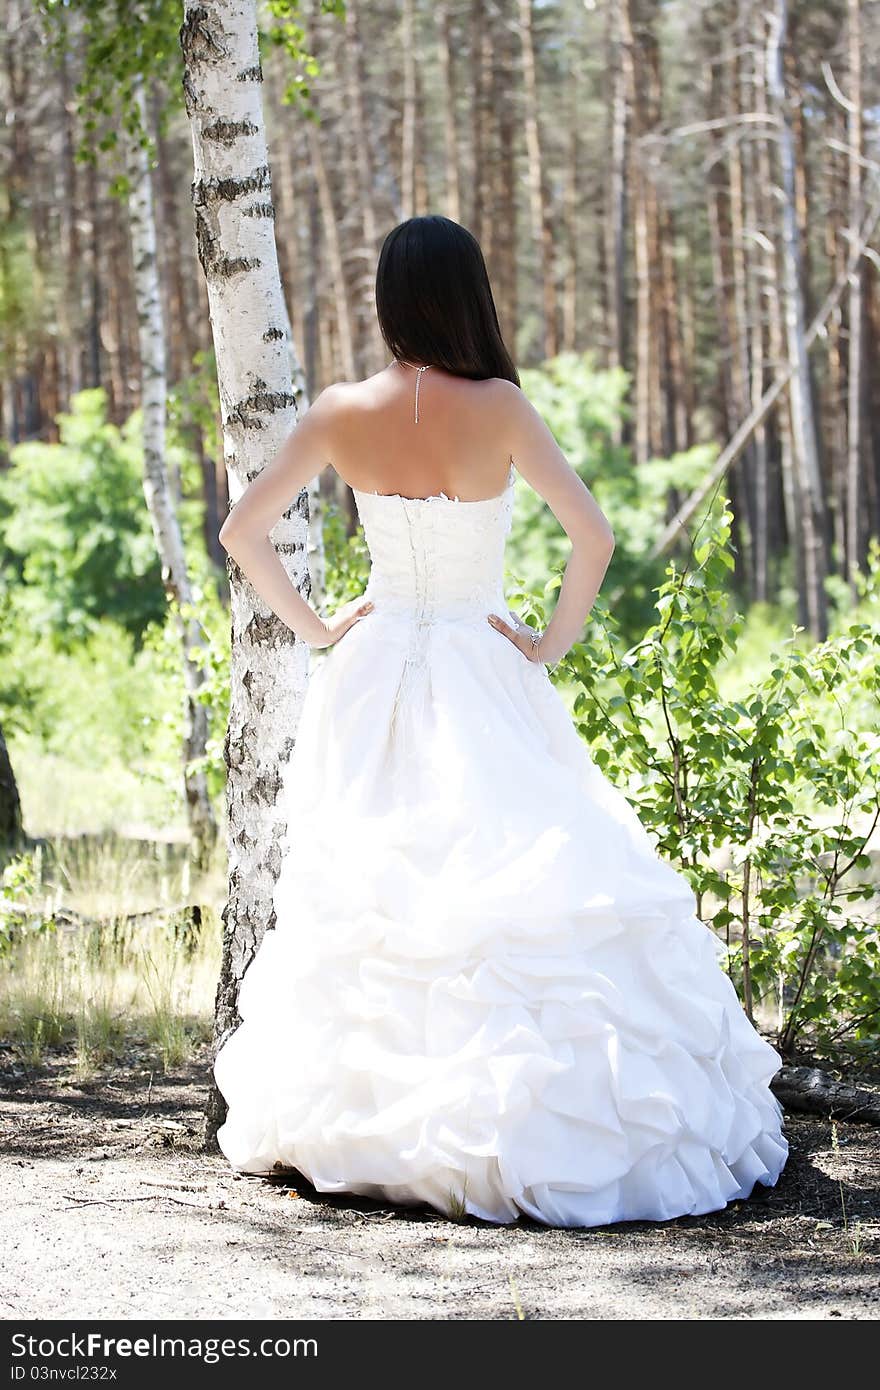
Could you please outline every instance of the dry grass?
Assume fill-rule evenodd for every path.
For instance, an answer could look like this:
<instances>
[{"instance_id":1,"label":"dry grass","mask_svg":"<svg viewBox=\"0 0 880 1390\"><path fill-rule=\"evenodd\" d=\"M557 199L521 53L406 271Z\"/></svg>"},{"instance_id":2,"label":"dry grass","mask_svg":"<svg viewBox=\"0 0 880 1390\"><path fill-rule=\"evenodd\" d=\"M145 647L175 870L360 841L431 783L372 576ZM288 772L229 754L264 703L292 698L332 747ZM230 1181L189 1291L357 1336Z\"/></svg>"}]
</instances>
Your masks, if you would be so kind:
<instances>
[{"instance_id":1,"label":"dry grass","mask_svg":"<svg viewBox=\"0 0 880 1390\"><path fill-rule=\"evenodd\" d=\"M8 953L1 966L0 1036L17 1051L28 1066L40 1066L46 1049L74 1046L80 1080L120 1054L127 1040L151 1042L164 1071L187 1061L194 1045L210 1036L213 997L219 965L218 933L206 930L192 951L178 942L167 924L127 930L120 938L105 930L74 928L25 937Z\"/></svg>"},{"instance_id":2,"label":"dry grass","mask_svg":"<svg viewBox=\"0 0 880 1390\"><path fill-rule=\"evenodd\" d=\"M187 860L153 852L141 842L127 842L114 837L52 842L16 866L13 888L6 891L20 911L6 917L5 949L0 957L0 1036L30 1069L40 1067L47 1051L61 1048L74 1050L76 1075L83 1080L122 1054L127 1042L147 1043L164 1071L188 1061L195 1046L210 1036L214 991L219 968L220 934L217 910L203 909L201 931L194 939L178 906L187 902L191 889ZM29 915L23 924L20 912L23 902ZM151 911L146 919L132 915ZM83 921L69 919L76 912Z\"/></svg>"}]
</instances>

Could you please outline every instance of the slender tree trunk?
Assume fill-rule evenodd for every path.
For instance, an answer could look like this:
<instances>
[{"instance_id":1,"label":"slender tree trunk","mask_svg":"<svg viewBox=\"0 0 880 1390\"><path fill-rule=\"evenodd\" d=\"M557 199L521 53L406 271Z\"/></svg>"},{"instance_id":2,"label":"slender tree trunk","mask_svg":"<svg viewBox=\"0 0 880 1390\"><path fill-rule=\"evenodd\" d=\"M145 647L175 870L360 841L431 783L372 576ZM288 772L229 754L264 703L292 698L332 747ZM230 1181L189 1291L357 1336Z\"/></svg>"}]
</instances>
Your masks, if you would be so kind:
<instances>
[{"instance_id":1,"label":"slender tree trunk","mask_svg":"<svg viewBox=\"0 0 880 1390\"><path fill-rule=\"evenodd\" d=\"M655 0L620 0L618 12L626 93L631 117L631 173L633 242L636 294L635 405L634 449L637 466L663 450L658 436L660 371L660 327L655 315L656 295L654 280L658 270L658 241L656 196L649 168L649 139L658 121L658 69L654 28Z\"/></svg>"},{"instance_id":2,"label":"slender tree trunk","mask_svg":"<svg viewBox=\"0 0 880 1390\"><path fill-rule=\"evenodd\" d=\"M71 55L65 43L60 60L62 115L62 137L61 184L63 192L60 209L61 251L64 269L64 289L58 304L59 330L63 360L61 391L66 402L82 388L81 336L82 276L80 234L78 217L80 208L80 180L76 157L75 116L70 71Z\"/></svg>"},{"instance_id":3,"label":"slender tree trunk","mask_svg":"<svg viewBox=\"0 0 880 1390\"><path fill-rule=\"evenodd\" d=\"M206 278L217 361L225 453L233 502L276 453L295 424L295 408L287 323L274 236L273 210L261 97L261 71L254 0L186 0L181 35L186 103L192 129L194 153L193 197L198 249ZM229 892L224 914L223 957L216 1004L215 1042L221 1044L238 1023L238 987L266 929L274 925L272 896L281 861L281 841L285 828L281 799L281 766L292 750L296 711L305 688L309 651L260 599L230 561L232 625L231 707L226 739L229 872ZM273 538L293 584L306 593L307 498L302 492L273 530ZM213 1140L226 1109L216 1087L209 1098L206 1139Z\"/></svg>"},{"instance_id":4,"label":"slender tree trunk","mask_svg":"<svg viewBox=\"0 0 880 1390\"><path fill-rule=\"evenodd\" d=\"M727 161L730 221L730 279L731 375L732 392L738 420L746 418L750 405L749 322L747 302L748 276L746 258L745 200L742 139L737 136L730 141ZM754 440L744 452L737 475L741 482L740 492L748 531L747 568L743 577L751 594L756 564L755 540L758 527L754 447ZM738 32L735 11L728 16L730 22L726 28L726 42L732 50L729 58L725 109L732 126L741 113L741 69L743 57L738 44Z\"/></svg>"},{"instance_id":5,"label":"slender tree trunk","mask_svg":"<svg viewBox=\"0 0 880 1390\"><path fill-rule=\"evenodd\" d=\"M743 253L745 292L743 331L746 343L746 364L749 412L754 409L763 396L766 376L765 319L766 287L762 285L761 272L760 227L757 186L759 178L757 153L754 141L748 140L742 145L742 187ZM770 476L767 427L763 422L756 427L752 444L753 488L751 591L755 602L768 602L770 595ZM757 111L760 85L760 49L754 30L757 19L754 0L744 0L740 7L739 41L744 55L740 67L739 108L742 112Z\"/></svg>"},{"instance_id":6,"label":"slender tree trunk","mask_svg":"<svg viewBox=\"0 0 880 1390\"><path fill-rule=\"evenodd\" d=\"M88 274L84 281L85 301L85 317L87 325L87 367L85 384L95 387L102 386L101 319L102 300L100 275L102 226L101 221L101 207L96 164L87 164L86 169L87 201L89 225L88 262Z\"/></svg>"},{"instance_id":7,"label":"slender tree trunk","mask_svg":"<svg viewBox=\"0 0 880 1390\"><path fill-rule=\"evenodd\" d=\"M416 80L415 36L414 19L414 0L402 0L401 39L403 70L400 183L401 195L401 217L405 219L414 216L416 211Z\"/></svg>"},{"instance_id":8,"label":"slender tree trunk","mask_svg":"<svg viewBox=\"0 0 880 1390\"><path fill-rule=\"evenodd\" d=\"M188 312L186 285L187 273L190 269L188 241L181 229L177 193L176 170L173 161L178 149L162 132L159 117L161 94L155 90L153 103L154 117L153 124L157 153L157 180L160 199L162 240L160 249L169 306L169 377L172 384L186 379L192 371L195 346L192 320Z\"/></svg>"},{"instance_id":9,"label":"slender tree trunk","mask_svg":"<svg viewBox=\"0 0 880 1390\"><path fill-rule=\"evenodd\" d=\"M497 86L496 114L498 125L498 179L497 228L495 243L495 282L497 289L497 304L502 333L515 350L514 336L518 314L517 248L519 227L516 171L515 167L519 121L512 94L516 76L516 39L507 26L501 25L499 33L495 74Z\"/></svg>"},{"instance_id":10,"label":"slender tree trunk","mask_svg":"<svg viewBox=\"0 0 880 1390\"><path fill-rule=\"evenodd\" d=\"M865 390L866 406L864 453L865 467L864 486L867 529L870 535L880 535L880 430L876 422L880 421L880 373L874 371L867 374ZM880 358L880 295L878 291L876 275L866 278L864 312L865 344L864 361L875 362Z\"/></svg>"},{"instance_id":11,"label":"slender tree trunk","mask_svg":"<svg viewBox=\"0 0 880 1390\"><path fill-rule=\"evenodd\" d=\"M606 361L610 370L622 369L626 361L625 317L625 250L627 141L628 119L626 76L622 60L621 7L620 0L608 6L608 82L610 90L607 106L609 162L603 223L606 342ZM619 445L622 439L622 414L616 411L612 442Z\"/></svg>"},{"instance_id":12,"label":"slender tree trunk","mask_svg":"<svg viewBox=\"0 0 880 1390\"><path fill-rule=\"evenodd\" d=\"M375 178L372 147L364 93L363 64L363 46L361 28L361 0L345 0L346 48L347 116L350 134L356 153L354 166L361 217L361 243L358 248L357 299L358 320L357 351L360 372L365 375L380 367L384 357L384 351L375 327L375 268L378 251L378 226L375 205Z\"/></svg>"},{"instance_id":13,"label":"slender tree trunk","mask_svg":"<svg viewBox=\"0 0 880 1390\"><path fill-rule=\"evenodd\" d=\"M580 235L578 211L579 173L579 134L577 114L578 78L573 63L566 75L566 87L569 98L567 118L565 177L562 209L565 247L565 271L562 289L561 320L561 347L563 351L574 351L577 346L579 315L579 247Z\"/></svg>"},{"instance_id":14,"label":"slender tree trunk","mask_svg":"<svg viewBox=\"0 0 880 1390\"><path fill-rule=\"evenodd\" d=\"M553 358L558 351L552 233L546 201L544 159L541 136L536 61L532 19L532 0L519 0L519 33L522 55L524 117L523 121L527 156L530 225L541 295L541 347L544 358Z\"/></svg>"},{"instance_id":15,"label":"slender tree trunk","mask_svg":"<svg viewBox=\"0 0 880 1390\"><path fill-rule=\"evenodd\" d=\"M344 380L355 380L356 369L351 326L352 315L348 295L339 226L319 131L313 122L307 122L307 131L309 156L318 196L325 253L327 258L330 286L333 299L339 362Z\"/></svg>"},{"instance_id":16,"label":"slender tree trunk","mask_svg":"<svg viewBox=\"0 0 880 1390\"><path fill-rule=\"evenodd\" d=\"M792 371L790 389L793 443L797 477L802 497L802 518L806 572L806 606L809 629L820 640L827 636L827 604L824 582L828 573L824 498L814 417L810 369L805 340L805 309L802 288L800 235L797 222L794 143L783 76L783 56L786 39L787 0L774 0L768 43L768 81L777 116L781 192L782 240L781 250L783 295L788 358Z\"/></svg>"},{"instance_id":17,"label":"slender tree trunk","mask_svg":"<svg viewBox=\"0 0 880 1390\"><path fill-rule=\"evenodd\" d=\"M857 594L857 578L864 559L864 517L862 475L864 399L863 354L864 331L863 310L863 264L861 260L853 275L849 292L847 381L846 572L855 598ZM861 0L847 0L847 22L849 82L847 132L849 232L851 238L857 237L861 212L863 137L861 57Z\"/></svg>"},{"instance_id":18,"label":"slender tree trunk","mask_svg":"<svg viewBox=\"0 0 880 1390\"><path fill-rule=\"evenodd\" d=\"M833 315L828 326L827 355L827 376L822 417L826 427L825 445L832 464L831 473L832 537L834 550L843 572L847 572L847 405L844 336L841 315ZM832 275L836 277L846 258L845 234L848 220L847 201L847 160L834 147L827 150L829 203L823 231L825 256ZM830 136L837 139L841 149L846 147L846 119L839 106L835 104L829 110Z\"/></svg>"},{"instance_id":19,"label":"slender tree trunk","mask_svg":"<svg viewBox=\"0 0 880 1390\"><path fill-rule=\"evenodd\" d=\"M194 861L199 868L206 869L218 834L204 769L208 738L207 708L198 695L204 684L204 667L198 656L204 646L197 620L186 610L194 602L180 526L167 471L165 450L167 393L165 345L152 184L148 152L141 143L128 139L126 152L129 183L129 206L142 383L141 391L144 471L143 488L161 564L166 594L175 607L181 645L186 697L183 756L183 777ZM142 82L135 84L134 96L144 131L150 127Z\"/></svg>"},{"instance_id":20,"label":"slender tree trunk","mask_svg":"<svg viewBox=\"0 0 880 1390\"><path fill-rule=\"evenodd\" d=\"M445 215L455 221L461 221L461 210L459 172L459 151L456 112L456 91L452 59L451 32L449 5L443 0L433 6L437 32L437 51L443 116L444 152Z\"/></svg>"},{"instance_id":21,"label":"slender tree trunk","mask_svg":"<svg viewBox=\"0 0 880 1390\"><path fill-rule=\"evenodd\" d=\"M110 278L107 286L106 309L101 326L103 345L106 351L107 383L109 398L108 418L119 425L126 419L137 402L131 386L133 373L138 367L136 342L138 330L136 318L132 313L133 301L127 276L118 273ZM112 197L109 202L108 219L111 239L111 260L118 268L125 265L129 234L125 212L118 198Z\"/></svg>"}]
</instances>

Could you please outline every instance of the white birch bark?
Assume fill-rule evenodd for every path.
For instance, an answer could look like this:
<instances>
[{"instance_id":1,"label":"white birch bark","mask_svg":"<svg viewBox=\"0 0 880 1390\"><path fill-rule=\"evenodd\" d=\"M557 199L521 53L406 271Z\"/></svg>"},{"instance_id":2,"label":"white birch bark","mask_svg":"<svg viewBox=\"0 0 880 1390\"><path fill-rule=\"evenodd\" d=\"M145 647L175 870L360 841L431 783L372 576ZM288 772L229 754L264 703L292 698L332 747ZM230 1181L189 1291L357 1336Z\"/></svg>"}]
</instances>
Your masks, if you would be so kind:
<instances>
[{"instance_id":1,"label":"white birch bark","mask_svg":"<svg viewBox=\"0 0 880 1390\"><path fill-rule=\"evenodd\" d=\"M806 604L810 631L821 640L827 635L827 598L824 586L828 566L825 536L824 495L819 458L806 339L806 318L802 287L802 256L795 201L795 152L782 64L787 25L787 0L777 0L770 18L767 65L768 87L773 97L776 115L781 181L781 256L784 314L791 379L789 387L794 458L803 500L804 555L806 570Z\"/></svg>"},{"instance_id":2,"label":"white birch bark","mask_svg":"<svg viewBox=\"0 0 880 1390\"><path fill-rule=\"evenodd\" d=\"M225 457L232 504L277 451L295 423L296 401L291 373L288 321L278 266L268 156L263 115L255 0L186 0L181 39L184 61L184 88L194 147L193 199L198 249L206 280L217 365ZM281 769L293 746L297 714L307 679L308 648L265 606L230 559L232 638L231 705L226 739L229 876L222 965L215 1012L215 1042L218 1046L238 1023L238 986L266 930L274 926L272 893L281 863L281 838L285 828L280 803ZM306 556L308 503L305 491L295 498L271 535L293 584L306 596L309 590ZM226 1110L216 1089L209 1097L206 1138L210 1142Z\"/></svg>"},{"instance_id":3,"label":"white birch bark","mask_svg":"<svg viewBox=\"0 0 880 1390\"><path fill-rule=\"evenodd\" d=\"M183 759L184 787L194 864L205 869L218 834L203 764L208 740L208 710L197 698L205 677L196 652L204 645L198 622L185 611L193 598L178 515L166 464L166 415L167 393L165 338L157 249L155 214L148 152L139 140L123 136L129 185L128 204L142 389L143 490L160 561L166 595L176 606L176 620L181 644L185 692ZM142 81L137 81L134 92L142 132L147 132L149 119Z\"/></svg>"}]
</instances>

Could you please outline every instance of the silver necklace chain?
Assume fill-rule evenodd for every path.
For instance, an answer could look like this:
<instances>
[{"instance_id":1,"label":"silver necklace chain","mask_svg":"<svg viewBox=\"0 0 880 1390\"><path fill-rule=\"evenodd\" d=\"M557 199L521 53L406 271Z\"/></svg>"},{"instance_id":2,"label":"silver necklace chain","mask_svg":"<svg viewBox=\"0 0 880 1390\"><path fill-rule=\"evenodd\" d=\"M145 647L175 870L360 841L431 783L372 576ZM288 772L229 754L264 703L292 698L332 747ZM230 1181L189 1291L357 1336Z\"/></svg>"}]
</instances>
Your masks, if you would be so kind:
<instances>
[{"instance_id":1,"label":"silver necklace chain","mask_svg":"<svg viewBox=\"0 0 880 1390\"><path fill-rule=\"evenodd\" d=\"M415 399L415 407L414 422L419 423L419 411L418 407L419 401L419 389L422 376L425 371L429 369L430 364L416 366L401 359L397 359L403 366L413 367L416 372Z\"/></svg>"}]
</instances>

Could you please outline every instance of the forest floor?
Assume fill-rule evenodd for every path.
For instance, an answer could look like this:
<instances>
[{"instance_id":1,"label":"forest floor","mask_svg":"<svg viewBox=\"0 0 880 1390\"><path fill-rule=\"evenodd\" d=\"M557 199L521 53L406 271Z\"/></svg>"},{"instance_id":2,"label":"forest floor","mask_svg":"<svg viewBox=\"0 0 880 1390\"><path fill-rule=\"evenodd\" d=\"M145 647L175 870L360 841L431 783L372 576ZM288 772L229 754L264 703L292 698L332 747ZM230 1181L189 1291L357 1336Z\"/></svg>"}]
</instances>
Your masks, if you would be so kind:
<instances>
[{"instance_id":1,"label":"forest floor","mask_svg":"<svg viewBox=\"0 0 880 1390\"><path fill-rule=\"evenodd\" d=\"M7 1050L0 1115L0 1318L538 1319L875 1318L880 1314L880 1131L868 1126L789 1116L790 1161L777 1187L713 1215L661 1224L636 1223L594 1230L551 1230L524 1221L512 1227L454 1222L424 1211L394 1210L364 1200L327 1198L308 1189L233 1175L221 1156L198 1151L208 1055L171 1074L151 1074L147 1059L131 1053L125 1064L77 1082L70 1056L48 1057L40 1070L28 1072Z\"/></svg>"}]
</instances>

